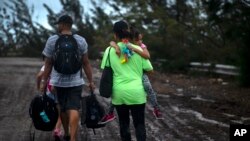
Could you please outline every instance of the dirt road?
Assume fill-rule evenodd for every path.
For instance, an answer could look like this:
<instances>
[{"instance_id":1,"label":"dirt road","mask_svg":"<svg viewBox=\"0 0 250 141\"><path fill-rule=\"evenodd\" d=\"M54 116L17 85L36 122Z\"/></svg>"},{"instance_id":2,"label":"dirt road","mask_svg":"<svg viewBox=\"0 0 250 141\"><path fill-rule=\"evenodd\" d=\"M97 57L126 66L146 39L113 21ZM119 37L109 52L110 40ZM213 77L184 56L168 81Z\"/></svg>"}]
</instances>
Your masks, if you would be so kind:
<instances>
[{"instance_id":1,"label":"dirt road","mask_svg":"<svg viewBox=\"0 0 250 141\"><path fill-rule=\"evenodd\" d=\"M204 87L200 87L198 84L202 85L202 81L200 80L194 84L193 79L175 75L167 78L160 75L161 79L154 78L157 80L154 85L159 93L158 98L164 116L164 120L156 120L152 114L152 109L149 103L146 107L146 120L147 140L150 141L229 141L229 123L250 123L250 115L249 106L244 109L240 109L241 104L237 103L240 101L225 98L227 93L225 87L231 87L213 84L207 89L213 88L218 91L214 97L211 92L205 92ZM33 129L31 125L31 119L29 118L28 111L29 103L34 95L38 94L35 87L35 76L42 64L41 60L28 58L0 58L0 137L0 141L30 141L30 133L35 132L35 141L53 141L53 139L50 132L41 132ZM115 120L104 127L96 130L96 135L94 135L91 129L86 129L84 126L79 128L78 137L78 141L119 141L120 139L119 135L118 120ZM93 68L94 74L94 79L98 87L98 81L100 78L101 73L97 66L98 62L94 62ZM98 97L104 105L108 105L109 101L110 100ZM244 94L249 93L249 89L245 89L240 92ZM83 96L87 95L89 92L84 91ZM183 83L176 82L182 79L184 79ZM136 135L132 134L134 141ZM219 97L217 93L222 93ZM130 130L134 130L132 125ZM98 88L95 93L98 94Z\"/></svg>"}]
</instances>

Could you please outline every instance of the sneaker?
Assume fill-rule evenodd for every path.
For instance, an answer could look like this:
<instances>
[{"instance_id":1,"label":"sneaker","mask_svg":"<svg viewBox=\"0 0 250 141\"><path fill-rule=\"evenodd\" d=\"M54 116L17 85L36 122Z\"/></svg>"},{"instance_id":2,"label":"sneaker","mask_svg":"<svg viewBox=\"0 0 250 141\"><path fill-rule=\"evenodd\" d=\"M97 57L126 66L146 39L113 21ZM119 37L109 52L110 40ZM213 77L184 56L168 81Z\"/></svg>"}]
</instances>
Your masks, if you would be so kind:
<instances>
[{"instance_id":1,"label":"sneaker","mask_svg":"<svg viewBox=\"0 0 250 141\"><path fill-rule=\"evenodd\" d=\"M63 137L64 141L70 141L70 136L68 135L69 136L65 136Z\"/></svg>"},{"instance_id":2,"label":"sneaker","mask_svg":"<svg viewBox=\"0 0 250 141\"><path fill-rule=\"evenodd\" d=\"M161 113L159 109L155 108L154 107L153 114L156 118L157 119L163 119L162 113Z\"/></svg>"},{"instance_id":3,"label":"sneaker","mask_svg":"<svg viewBox=\"0 0 250 141\"><path fill-rule=\"evenodd\" d=\"M110 113L106 115L101 119L102 120L98 123L103 124L105 124L109 122L110 122L116 118L115 114L114 113Z\"/></svg>"},{"instance_id":4,"label":"sneaker","mask_svg":"<svg viewBox=\"0 0 250 141\"><path fill-rule=\"evenodd\" d=\"M53 132L53 135L55 139L55 141L60 141L60 139L62 135L62 134L61 130L57 128L57 130L56 128Z\"/></svg>"}]
</instances>

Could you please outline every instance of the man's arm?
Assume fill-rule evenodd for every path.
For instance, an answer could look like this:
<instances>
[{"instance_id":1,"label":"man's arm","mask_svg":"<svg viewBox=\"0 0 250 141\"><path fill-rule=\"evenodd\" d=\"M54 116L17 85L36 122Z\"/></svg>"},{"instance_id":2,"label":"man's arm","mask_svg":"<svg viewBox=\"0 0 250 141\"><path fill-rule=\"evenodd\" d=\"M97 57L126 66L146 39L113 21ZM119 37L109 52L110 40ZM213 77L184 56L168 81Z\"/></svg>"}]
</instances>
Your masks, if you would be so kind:
<instances>
[{"instance_id":1,"label":"man's arm","mask_svg":"<svg viewBox=\"0 0 250 141\"><path fill-rule=\"evenodd\" d=\"M52 63L52 59L50 58L45 57L45 65L43 77L41 81L42 85L40 88L40 89L43 93L46 89L46 84L51 73L53 64Z\"/></svg>"},{"instance_id":2,"label":"man's arm","mask_svg":"<svg viewBox=\"0 0 250 141\"><path fill-rule=\"evenodd\" d=\"M95 87L93 82L92 75L92 68L89 61L87 52L86 54L84 54L82 58L83 58L82 62L83 60L83 68L89 83L89 88L92 90L94 90Z\"/></svg>"}]
</instances>

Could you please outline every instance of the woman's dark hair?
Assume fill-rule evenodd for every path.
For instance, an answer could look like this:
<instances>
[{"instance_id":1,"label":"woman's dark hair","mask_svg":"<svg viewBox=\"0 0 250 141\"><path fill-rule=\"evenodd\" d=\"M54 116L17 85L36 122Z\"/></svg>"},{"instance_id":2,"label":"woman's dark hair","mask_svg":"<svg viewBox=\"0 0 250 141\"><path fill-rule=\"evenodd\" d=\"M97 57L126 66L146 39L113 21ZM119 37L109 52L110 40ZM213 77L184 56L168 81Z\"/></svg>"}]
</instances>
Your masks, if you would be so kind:
<instances>
[{"instance_id":1,"label":"woman's dark hair","mask_svg":"<svg viewBox=\"0 0 250 141\"><path fill-rule=\"evenodd\" d=\"M131 36L129 29L129 26L127 22L123 20L116 22L113 27L113 32L117 35L119 39L128 38L132 37Z\"/></svg>"}]
</instances>

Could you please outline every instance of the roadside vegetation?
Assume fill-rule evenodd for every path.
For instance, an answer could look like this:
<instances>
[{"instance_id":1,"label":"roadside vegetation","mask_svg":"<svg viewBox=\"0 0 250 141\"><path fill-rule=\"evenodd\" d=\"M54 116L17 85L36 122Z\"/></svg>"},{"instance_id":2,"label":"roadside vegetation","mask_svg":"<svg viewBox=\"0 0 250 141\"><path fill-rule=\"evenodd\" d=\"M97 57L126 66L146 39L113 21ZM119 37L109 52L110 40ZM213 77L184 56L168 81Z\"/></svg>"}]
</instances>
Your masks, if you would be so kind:
<instances>
[{"instance_id":1,"label":"roadside vegetation","mask_svg":"<svg viewBox=\"0 0 250 141\"><path fill-rule=\"evenodd\" d=\"M89 45L90 58L97 59L105 48L113 38L112 31L112 23L118 20L125 19L132 25L137 27L144 35L144 43L147 45L152 57L152 62L158 62L155 60L162 60L160 67L155 68L167 72L186 72L190 62L206 62L214 64L220 64L233 65L240 68L240 74L239 78L241 86L250 87L250 50L249 46L250 32L250 3L245 0L220 1L216 0L191 0L187 1L179 0L140 0L136 1L132 0L103 0L101 1L89 0L93 6L91 9L92 14L87 13L85 5L81 5L80 0L59 0L62 7L61 12L55 12L51 6L45 3L44 6L47 10L49 14L47 16L51 29L48 29L33 19L34 8L28 6L25 1L11 0L4 4L0 10L0 26L0 56L12 56L41 57L41 52L44 47L47 38L54 33L56 33L55 21L62 13L66 13L72 16L75 22L74 29L75 33L79 34L85 37Z\"/></svg>"}]
</instances>

